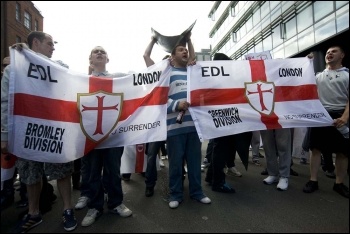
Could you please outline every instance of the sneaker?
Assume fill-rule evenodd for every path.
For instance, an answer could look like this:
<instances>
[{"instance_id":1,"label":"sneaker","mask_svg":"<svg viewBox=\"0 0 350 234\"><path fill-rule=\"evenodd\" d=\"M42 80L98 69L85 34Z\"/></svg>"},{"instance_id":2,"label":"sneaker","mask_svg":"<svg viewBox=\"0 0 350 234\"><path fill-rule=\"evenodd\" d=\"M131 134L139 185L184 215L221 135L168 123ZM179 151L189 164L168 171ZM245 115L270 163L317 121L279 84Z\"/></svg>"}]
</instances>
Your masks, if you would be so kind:
<instances>
[{"instance_id":1,"label":"sneaker","mask_svg":"<svg viewBox=\"0 0 350 234\"><path fill-rule=\"evenodd\" d=\"M203 163L201 165L202 168L206 168L209 167L210 163L209 163L207 158L204 158Z\"/></svg>"},{"instance_id":2,"label":"sneaker","mask_svg":"<svg viewBox=\"0 0 350 234\"><path fill-rule=\"evenodd\" d=\"M145 195L146 197L150 197L154 195L154 188L152 187L146 187Z\"/></svg>"},{"instance_id":3,"label":"sneaker","mask_svg":"<svg viewBox=\"0 0 350 234\"><path fill-rule=\"evenodd\" d=\"M231 187L227 184L226 183L221 186L217 187L212 187L212 191L220 192L225 193L235 193L235 189Z\"/></svg>"},{"instance_id":4,"label":"sneaker","mask_svg":"<svg viewBox=\"0 0 350 234\"><path fill-rule=\"evenodd\" d=\"M303 189L303 192L307 193L311 193L317 190L318 190L318 181L311 181L311 180L307 182Z\"/></svg>"},{"instance_id":5,"label":"sneaker","mask_svg":"<svg viewBox=\"0 0 350 234\"><path fill-rule=\"evenodd\" d=\"M347 187L342 183L338 184L334 183L333 190L340 194L341 195L347 198L349 198L349 191L348 187Z\"/></svg>"},{"instance_id":6,"label":"sneaker","mask_svg":"<svg viewBox=\"0 0 350 234\"><path fill-rule=\"evenodd\" d=\"M167 160L168 158L168 156L166 155L162 155L160 158L163 160Z\"/></svg>"},{"instance_id":7,"label":"sneaker","mask_svg":"<svg viewBox=\"0 0 350 234\"><path fill-rule=\"evenodd\" d=\"M165 165L162 159L159 159L159 166L161 167L165 167Z\"/></svg>"},{"instance_id":8,"label":"sneaker","mask_svg":"<svg viewBox=\"0 0 350 234\"><path fill-rule=\"evenodd\" d=\"M308 164L307 159L305 158L300 158L300 164L304 164L304 165Z\"/></svg>"},{"instance_id":9,"label":"sneaker","mask_svg":"<svg viewBox=\"0 0 350 234\"><path fill-rule=\"evenodd\" d=\"M259 151L259 158L264 158L266 156L262 155Z\"/></svg>"},{"instance_id":10,"label":"sneaker","mask_svg":"<svg viewBox=\"0 0 350 234\"><path fill-rule=\"evenodd\" d=\"M77 226L77 222L74 213L73 209L68 209L64 211L62 217L65 231L73 231Z\"/></svg>"},{"instance_id":11,"label":"sneaker","mask_svg":"<svg viewBox=\"0 0 350 234\"><path fill-rule=\"evenodd\" d=\"M326 176L330 178L335 179L336 177L335 173L333 172L335 171L332 171L326 170L325 173Z\"/></svg>"},{"instance_id":12,"label":"sneaker","mask_svg":"<svg viewBox=\"0 0 350 234\"><path fill-rule=\"evenodd\" d=\"M260 166L261 165L259 159L257 158L253 158L252 161L255 165Z\"/></svg>"},{"instance_id":13,"label":"sneaker","mask_svg":"<svg viewBox=\"0 0 350 234\"><path fill-rule=\"evenodd\" d=\"M179 202L177 201L170 201L169 203L169 207L173 209L177 208L179 206Z\"/></svg>"},{"instance_id":14,"label":"sneaker","mask_svg":"<svg viewBox=\"0 0 350 234\"><path fill-rule=\"evenodd\" d=\"M84 208L86 207L88 202L89 202L89 198L85 196L81 196L83 197L79 197L78 200L77 204L75 205L75 209L79 210Z\"/></svg>"},{"instance_id":15,"label":"sneaker","mask_svg":"<svg viewBox=\"0 0 350 234\"><path fill-rule=\"evenodd\" d=\"M277 184L277 188L279 191L283 191L287 190L288 186L288 178L282 177L279 179L279 183Z\"/></svg>"},{"instance_id":16,"label":"sneaker","mask_svg":"<svg viewBox=\"0 0 350 234\"><path fill-rule=\"evenodd\" d=\"M204 204L210 204L211 203L211 199L207 197L205 197L201 199L198 201Z\"/></svg>"},{"instance_id":17,"label":"sneaker","mask_svg":"<svg viewBox=\"0 0 350 234\"><path fill-rule=\"evenodd\" d=\"M112 213L117 214L118 214L122 217L128 217L132 215L132 211L125 206L124 204L120 204L120 205L109 211Z\"/></svg>"},{"instance_id":18,"label":"sneaker","mask_svg":"<svg viewBox=\"0 0 350 234\"><path fill-rule=\"evenodd\" d=\"M42 218L41 214L35 216L29 215L31 214L26 214L16 227L13 233L24 233L28 232L28 231L42 223Z\"/></svg>"},{"instance_id":19,"label":"sneaker","mask_svg":"<svg viewBox=\"0 0 350 234\"><path fill-rule=\"evenodd\" d=\"M276 176L269 176L263 180L264 183L269 185L274 183L278 183L279 181L278 177Z\"/></svg>"},{"instance_id":20,"label":"sneaker","mask_svg":"<svg viewBox=\"0 0 350 234\"><path fill-rule=\"evenodd\" d=\"M85 226L89 226L94 223L97 220L98 216L99 218L102 214L103 213L94 208L90 209L89 209L86 215L82 221L81 225L87 227Z\"/></svg>"},{"instance_id":21,"label":"sneaker","mask_svg":"<svg viewBox=\"0 0 350 234\"><path fill-rule=\"evenodd\" d=\"M242 174L234 167L230 167L229 169L228 167L226 174L229 175L235 176L238 177L242 177Z\"/></svg>"}]
</instances>

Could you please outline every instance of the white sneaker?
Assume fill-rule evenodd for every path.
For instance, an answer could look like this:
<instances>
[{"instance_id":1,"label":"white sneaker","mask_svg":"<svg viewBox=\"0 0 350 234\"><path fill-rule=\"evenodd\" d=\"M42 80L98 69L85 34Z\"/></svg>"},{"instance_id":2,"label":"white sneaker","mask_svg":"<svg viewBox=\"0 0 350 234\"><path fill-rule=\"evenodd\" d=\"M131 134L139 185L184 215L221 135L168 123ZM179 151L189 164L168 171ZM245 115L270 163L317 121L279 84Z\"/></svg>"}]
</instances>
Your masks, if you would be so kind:
<instances>
[{"instance_id":1,"label":"white sneaker","mask_svg":"<svg viewBox=\"0 0 350 234\"><path fill-rule=\"evenodd\" d=\"M162 159L160 157L159 162L159 166L161 167L165 167L165 165Z\"/></svg>"},{"instance_id":2,"label":"white sneaker","mask_svg":"<svg viewBox=\"0 0 350 234\"><path fill-rule=\"evenodd\" d=\"M228 167L226 174L228 175L232 175L238 177L242 177L242 174L234 167L230 167L229 169Z\"/></svg>"},{"instance_id":3,"label":"white sneaker","mask_svg":"<svg viewBox=\"0 0 350 234\"><path fill-rule=\"evenodd\" d=\"M211 203L211 199L207 197L205 197L199 200L199 201L204 204L210 204Z\"/></svg>"},{"instance_id":4,"label":"white sneaker","mask_svg":"<svg viewBox=\"0 0 350 234\"><path fill-rule=\"evenodd\" d=\"M120 205L109 211L112 213L118 214L122 217L128 217L132 215L132 211L129 209L123 204Z\"/></svg>"},{"instance_id":5,"label":"white sneaker","mask_svg":"<svg viewBox=\"0 0 350 234\"><path fill-rule=\"evenodd\" d=\"M79 210L84 208L86 207L89 200L89 198L85 196L81 196L83 197L79 197L78 200L77 204L75 205L75 209Z\"/></svg>"},{"instance_id":6,"label":"white sneaker","mask_svg":"<svg viewBox=\"0 0 350 234\"><path fill-rule=\"evenodd\" d=\"M288 189L288 178L282 177L279 179L279 182L277 186L277 189L281 191L284 191Z\"/></svg>"},{"instance_id":7,"label":"white sneaker","mask_svg":"<svg viewBox=\"0 0 350 234\"><path fill-rule=\"evenodd\" d=\"M177 208L179 206L179 202L177 201L173 201L169 202L169 207L173 209Z\"/></svg>"},{"instance_id":8,"label":"white sneaker","mask_svg":"<svg viewBox=\"0 0 350 234\"><path fill-rule=\"evenodd\" d=\"M263 180L264 183L269 185L275 183L277 183L279 181L277 176L269 176Z\"/></svg>"},{"instance_id":9,"label":"white sneaker","mask_svg":"<svg viewBox=\"0 0 350 234\"><path fill-rule=\"evenodd\" d=\"M102 213L96 209L94 207L93 209L89 209L86 215L82 221L81 225L84 226L89 226L95 222L98 217L102 215Z\"/></svg>"}]
</instances>

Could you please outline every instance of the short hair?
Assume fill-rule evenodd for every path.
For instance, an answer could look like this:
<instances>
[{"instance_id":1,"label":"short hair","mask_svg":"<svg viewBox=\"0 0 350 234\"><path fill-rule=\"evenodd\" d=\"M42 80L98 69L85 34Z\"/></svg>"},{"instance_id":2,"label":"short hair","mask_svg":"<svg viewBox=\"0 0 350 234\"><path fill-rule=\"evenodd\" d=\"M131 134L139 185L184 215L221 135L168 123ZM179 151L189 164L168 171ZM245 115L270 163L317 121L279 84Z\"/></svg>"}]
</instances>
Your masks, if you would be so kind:
<instances>
[{"instance_id":1,"label":"short hair","mask_svg":"<svg viewBox=\"0 0 350 234\"><path fill-rule=\"evenodd\" d=\"M171 54L171 55L175 55L176 49L177 47L181 46L186 47L186 41L182 40L176 45L175 46L172 51Z\"/></svg>"},{"instance_id":2,"label":"short hair","mask_svg":"<svg viewBox=\"0 0 350 234\"><path fill-rule=\"evenodd\" d=\"M340 53L341 51L345 56L345 51L344 50L341 46L337 45L332 45L334 46L329 46L327 50L331 48L332 48L336 47L340 49Z\"/></svg>"},{"instance_id":3,"label":"short hair","mask_svg":"<svg viewBox=\"0 0 350 234\"><path fill-rule=\"evenodd\" d=\"M221 53L215 53L214 58L213 56L213 60L233 60L225 54Z\"/></svg>"},{"instance_id":4,"label":"short hair","mask_svg":"<svg viewBox=\"0 0 350 234\"><path fill-rule=\"evenodd\" d=\"M27 39L28 45L31 50L33 43L33 42L35 38L39 40L40 42L44 42L43 41L47 36L51 36L50 35L41 31L32 31L32 32L28 34Z\"/></svg>"}]
</instances>

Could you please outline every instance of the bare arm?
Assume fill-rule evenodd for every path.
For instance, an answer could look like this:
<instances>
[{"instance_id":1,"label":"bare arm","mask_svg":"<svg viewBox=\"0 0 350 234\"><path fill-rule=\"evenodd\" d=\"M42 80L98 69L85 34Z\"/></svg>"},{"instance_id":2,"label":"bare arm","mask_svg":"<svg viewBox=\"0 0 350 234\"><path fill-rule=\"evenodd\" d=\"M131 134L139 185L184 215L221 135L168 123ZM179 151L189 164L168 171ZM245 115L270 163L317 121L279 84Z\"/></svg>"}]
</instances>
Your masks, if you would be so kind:
<instances>
[{"instance_id":1,"label":"bare arm","mask_svg":"<svg viewBox=\"0 0 350 234\"><path fill-rule=\"evenodd\" d=\"M156 43L156 39L152 36L151 41L147 47L144 53L143 57L145 61L147 67L154 65L155 63L151 58L150 56L154 45Z\"/></svg>"}]
</instances>

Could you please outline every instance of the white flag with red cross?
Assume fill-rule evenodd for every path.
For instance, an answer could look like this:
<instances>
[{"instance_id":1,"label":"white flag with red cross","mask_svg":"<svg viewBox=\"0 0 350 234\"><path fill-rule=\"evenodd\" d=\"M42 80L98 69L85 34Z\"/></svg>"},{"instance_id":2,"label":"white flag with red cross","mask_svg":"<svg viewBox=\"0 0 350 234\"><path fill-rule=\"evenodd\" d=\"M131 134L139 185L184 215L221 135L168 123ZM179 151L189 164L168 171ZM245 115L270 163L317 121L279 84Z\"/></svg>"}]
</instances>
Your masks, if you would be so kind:
<instances>
[{"instance_id":1,"label":"white flag with red cross","mask_svg":"<svg viewBox=\"0 0 350 234\"><path fill-rule=\"evenodd\" d=\"M334 122L319 100L312 61L306 58L293 58L291 59L263 60L223 61L200 61L194 66L188 67L188 101L191 105L189 109L201 140L208 139L250 131L270 129L304 127L329 126Z\"/></svg>"},{"instance_id":2,"label":"white flag with red cross","mask_svg":"<svg viewBox=\"0 0 350 234\"><path fill-rule=\"evenodd\" d=\"M103 148L142 144L147 142L162 141L166 139L166 106L168 93L170 65L168 61L162 61L140 72L117 78L107 77L96 77L74 72L28 50L18 51L11 48L11 73L9 85L9 116L8 120L9 146L10 153L22 158L43 162L62 163L72 161L85 155L94 148Z\"/></svg>"}]
</instances>

